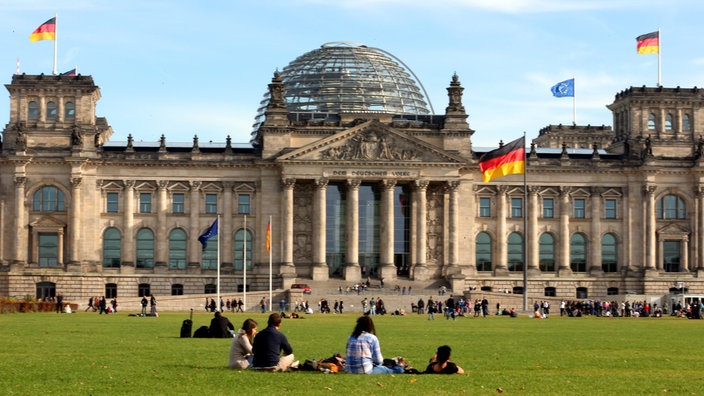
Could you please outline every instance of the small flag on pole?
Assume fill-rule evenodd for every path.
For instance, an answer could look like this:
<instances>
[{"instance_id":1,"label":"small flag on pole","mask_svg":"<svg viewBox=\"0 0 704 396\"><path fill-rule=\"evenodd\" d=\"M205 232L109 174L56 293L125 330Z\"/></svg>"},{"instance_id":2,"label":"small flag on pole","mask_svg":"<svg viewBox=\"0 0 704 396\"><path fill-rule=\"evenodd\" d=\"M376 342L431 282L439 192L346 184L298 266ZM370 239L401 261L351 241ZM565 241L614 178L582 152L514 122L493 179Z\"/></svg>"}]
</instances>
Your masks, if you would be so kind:
<instances>
[{"instance_id":1,"label":"small flag on pole","mask_svg":"<svg viewBox=\"0 0 704 396\"><path fill-rule=\"evenodd\" d=\"M76 76L76 68L73 69L63 73L61 73L61 76Z\"/></svg>"},{"instance_id":2,"label":"small flag on pole","mask_svg":"<svg viewBox=\"0 0 704 396\"><path fill-rule=\"evenodd\" d=\"M659 40L659 31L656 31L638 36L636 39L637 43L637 54L658 54L660 45Z\"/></svg>"},{"instance_id":3,"label":"small flag on pole","mask_svg":"<svg viewBox=\"0 0 704 396\"><path fill-rule=\"evenodd\" d=\"M269 222L267 227L266 238L266 246L267 252L270 252L271 250L271 223Z\"/></svg>"},{"instance_id":4,"label":"small flag on pole","mask_svg":"<svg viewBox=\"0 0 704 396\"><path fill-rule=\"evenodd\" d=\"M551 88L551 91L554 97L574 97L574 78L567 80L558 83Z\"/></svg>"},{"instance_id":5,"label":"small flag on pole","mask_svg":"<svg viewBox=\"0 0 704 396\"><path fill-rule=\"evenodd\" d=\"M30 36L30 42L34 42L44 40L56 40L56 18L54 17L44 23L34 30Z\"/></svg>"},{"instance_id":6,"label":"small flag on pole","mask_svg":"<svg viewBox=\"0 0 704 396\"><path fill-rule=\"evenodd\" d=\"M216 219L209 228L204 231L198 238L198 241L202 244L202 248L204 251L207 247L207 241L218 234L218 220Z\"/></svg>"},{"instance_id":7,"label":"small flag on pole","mask_svg":"<svg viewBox=\"0 0 704 396\"><path fill-rule=\"evenodd\" d=\"M488 182L493 179L512 174L523 174L525 170L525 136L499 148L484 154L479 161L479 166L482 173L483 182Z\"/></svg>"}]
</instances>

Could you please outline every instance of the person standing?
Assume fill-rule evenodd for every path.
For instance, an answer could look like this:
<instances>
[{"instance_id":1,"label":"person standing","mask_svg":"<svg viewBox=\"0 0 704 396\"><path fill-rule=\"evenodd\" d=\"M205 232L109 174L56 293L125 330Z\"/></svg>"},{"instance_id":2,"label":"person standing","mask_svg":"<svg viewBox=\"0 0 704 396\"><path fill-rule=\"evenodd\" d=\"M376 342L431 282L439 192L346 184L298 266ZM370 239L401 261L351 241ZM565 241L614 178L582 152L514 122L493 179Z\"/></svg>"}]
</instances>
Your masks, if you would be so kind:
<instances>
[{"instance_id":1,"label":"person standing","mask_svg":"<svg viewBox=\"0 0 704 396\"><path fill-rule=\"evenodd\" d=\"M237 311L240 312L244 312L243 310L243 306L244 304L242 299L238 299L237 306Z\"/></svg>"},{"instance_id":2,"label":"person standing","mask_svg":"<svg viewBox=\"0 0 704 396\"><path fill-rule=\"evenodd\" d=\"M58 293L56 297L56 313L63 313L63 297L62 293Z\"/></svg>"},{"instance_id":3,"label":"person standing","mask_svg":"<svg viewBox=\"0 0 704 396\"><path fill-rule=\"evenodd\" d=\"M281 315L278 313L273 313L268 316L267 328L258 333L254 340L252 348L253 354L253 358L252 367L257 368L271 369L274 371L287 371L294 361L293 349L284 334L280 332L281 322Z\"/></svg>"},{"instance_id":4,"label":"person standing","mask_svg":"<svg viewBox=\"0 0 704 396\"><path fill-rule=\"evenodd\" d=\"M262 299L260 301L260 305L261 313L265 313L266 311L266 297L262 297Z\"/></svg>"},{"instance_id":5,"label":"person standing","mask_svg":"<svg viewBox=\"0 0 704 396\"><path fill-rule=\"evenodd\" d=\"M154 295L152 294L150 297L150 311L151 316L158 316L157 307L157 301Z\"/></svg>"},{"instance_id":6,"label":"person standing","mask_svg":"<svg viewBox=\"0 0 704 396\"><path fill-rule=\"evenodd\" d=\"M146 316L147 312L146 313L146 308L148 304L148 300L147 299L144 295L141 301L141 308L142 306L141 314L145 316Z\"/></svg>"},{"instance_id":7,"label":"person standing","mask_svg":"<svg viewBox=\"0 0 704 396\"><path fill-rule=\"evenodd\" d=\"M427 301L427 304L428 320L434 320L434 315L436 307L432 296L431 295Z\"/></svg>"},{"instance_id":8,"label":"person standing","mask_svg":"<svg viewBox=\"0 0 704 396\"><path fill-rule=\"evenodd\" d=\"M355 374L391 374L395 373L400 374L404 372L405 368L405 361L401 358L397 358L396 365L392 368L383 366L383 357L380 348L379 341L375 333L375 326L370 316L365 315L358 318L355 327L346 344L346 349L345 372Z\"/></svg>"},{"instance_id":9,"label":"person standing","mask_svg":"<svg viewBox=\"0 0 704 396\"><path fill-rule=\"evenodd\" d=\"M87 312L88 310L93 308L93 297L91 296L88 301L87 307L84 312Z\"/></svg>"}]
</instances>

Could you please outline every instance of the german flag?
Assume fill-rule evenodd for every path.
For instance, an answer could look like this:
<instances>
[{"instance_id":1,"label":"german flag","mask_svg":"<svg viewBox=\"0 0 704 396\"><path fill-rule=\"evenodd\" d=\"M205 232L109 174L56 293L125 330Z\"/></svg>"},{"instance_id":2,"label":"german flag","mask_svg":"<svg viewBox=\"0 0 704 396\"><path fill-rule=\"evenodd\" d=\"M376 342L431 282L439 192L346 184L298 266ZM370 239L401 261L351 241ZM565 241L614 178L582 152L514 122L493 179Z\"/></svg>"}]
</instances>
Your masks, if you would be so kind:
<instances>
[{"instance_id":1,"label":"german flag","mask_svg":"<svg viewBox=\"0 0 704 396\"><path fill-rule=\"evenodd\" d=\"M267 227L266 238L266 246L267 252L270 252L271 250L271 223L269 222Z\"/></svg>"},{"instance_id":2,"label":"german flag","mask_svg":"<svg viewBox=\"0 0 704 396\"><path fill-rule=\"evenodd\" d=\"M493 179L512 174L523 174L525 170L525 136L499 148L484 154L479 161L479 167L482 172L483 182L488 182Z\"/></svg>"},{"instance_id":3,"label":"german flag","mask_svg":"<svg viewBox=\"0 0 704 396\"><path fill-rule=\"evenodd\" d=\"M637 44L637 54L655 54L659 53L659 31L641 35L636 38Z\"/></svg>"},{"instance_id":4,"label":"german flag","mask_svg":"<svg viewBox=\"0 0 704 396\"><path fill-rule=\"evenodd\" d=\"M44 23L34 30L30 36L30 42L34 42L42 40L56 40L56 17L54 17Z\"/></svg>"}]
</instances>

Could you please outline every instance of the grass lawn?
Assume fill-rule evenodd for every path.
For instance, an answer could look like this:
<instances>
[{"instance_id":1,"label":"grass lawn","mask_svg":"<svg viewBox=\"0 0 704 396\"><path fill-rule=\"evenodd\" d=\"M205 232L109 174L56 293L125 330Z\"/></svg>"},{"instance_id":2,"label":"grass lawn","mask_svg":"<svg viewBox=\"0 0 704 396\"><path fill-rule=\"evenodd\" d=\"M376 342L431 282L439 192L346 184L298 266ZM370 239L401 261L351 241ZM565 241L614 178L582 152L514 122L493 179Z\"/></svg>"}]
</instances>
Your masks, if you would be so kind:
<instances>
[{"instance_id":1,"label":"grass lawn","mask_svg":"<svg viewBox=\"0 0 704 396\"><path fill-rule=\"evenodd\" d=\"M496 317L482 319L464 318L448 321L438 316L435 321L428 321L425 316L376 316L374 320L385 357L404 356L415 367L422 371L438 345L449 344L453 350L453 361L465 369L466 374L450 376L424 375L371 376L309 372L271 373L228 370L227 364L230 339L180 339L181 321L189 316L185 313L164 313L158 318L129 317L126 313L106 315L80 312L75 314L30 313L0 314L0 388L5 395L73 394L88 395L195 395L258 394L395 395L469 395L498 394L497 387L509 395L607 395L704 394L703 321L669 318L560 318L540 319ZM346 339L353 329L357 314L309 315L304 319L285 319L281 329L289 339L298 360L327 358L336 352L344 353ZM246 317L252 317L265 327L266 314L226 314L237 327ZM195 313L193 329L210 323L211 314Z\"/></svg>"}]
</instances>

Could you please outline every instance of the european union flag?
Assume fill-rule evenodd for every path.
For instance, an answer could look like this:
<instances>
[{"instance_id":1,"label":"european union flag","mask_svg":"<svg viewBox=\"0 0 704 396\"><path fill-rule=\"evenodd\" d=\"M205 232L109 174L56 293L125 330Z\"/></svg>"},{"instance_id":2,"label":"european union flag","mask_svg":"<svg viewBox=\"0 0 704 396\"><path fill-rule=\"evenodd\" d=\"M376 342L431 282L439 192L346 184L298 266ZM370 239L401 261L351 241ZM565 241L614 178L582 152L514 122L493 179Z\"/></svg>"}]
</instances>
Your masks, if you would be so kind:
<instances>
[{"instance_id":1,"label":"european union flag","mask_svg":"<svg viewBox=\"0 0 704 396\"><path fill-rule=\"evenodd\" d=\"M574 97L574 78L567 80L558 83L551 88L551 91L554 97Z\"/></svg>"},{"instance_id":2,"label":"european union flag","mask_svg":"<svg viewBox=\"0 0 704 396\"><path fill-rule=\"evenodd\" d=\"M216 219L210 227L204 231L204 233L199 236L198 239L199 241L202 245L203 250L205 250L207 246L207 241L218 234L218 219Z\"/></svg>"}]
</instances>

